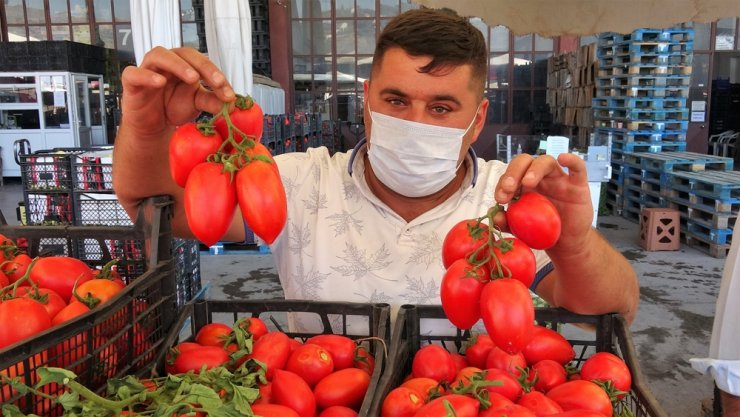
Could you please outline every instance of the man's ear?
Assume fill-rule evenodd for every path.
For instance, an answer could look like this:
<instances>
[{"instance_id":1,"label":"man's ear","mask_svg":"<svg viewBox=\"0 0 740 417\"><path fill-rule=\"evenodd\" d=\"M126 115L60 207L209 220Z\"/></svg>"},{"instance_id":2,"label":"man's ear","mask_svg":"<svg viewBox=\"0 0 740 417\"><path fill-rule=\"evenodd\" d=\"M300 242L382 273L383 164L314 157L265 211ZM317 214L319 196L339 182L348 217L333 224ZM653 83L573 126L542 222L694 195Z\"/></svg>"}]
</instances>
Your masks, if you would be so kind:
<instances>
[{"instance_id":1,"label":"man's ear","mask_svg":"<svg viewBox=\"0 0 740 417\"><path fill-rule=\"evenodd\" d=\"M474 129L474 133L472 143L476 141L485 126L487 112L490 102L488 98L484 97L479 105L478 110L475 116Z\"/></svg>"}]
</instances>

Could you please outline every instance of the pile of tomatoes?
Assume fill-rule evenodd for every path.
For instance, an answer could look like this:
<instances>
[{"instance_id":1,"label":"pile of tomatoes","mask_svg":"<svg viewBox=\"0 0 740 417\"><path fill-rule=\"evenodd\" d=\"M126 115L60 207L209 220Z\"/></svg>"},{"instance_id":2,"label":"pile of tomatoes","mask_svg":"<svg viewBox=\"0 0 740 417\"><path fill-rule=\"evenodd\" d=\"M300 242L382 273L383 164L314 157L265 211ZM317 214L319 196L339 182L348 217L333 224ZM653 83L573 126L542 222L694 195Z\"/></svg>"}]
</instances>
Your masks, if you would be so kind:
<instances>
[{"instance_id":1,"label":"pile of tomatoes","mask_svg":"<svg viewBox=\"0 0 740 417\"><path fill-rule=\"evenodd\" d=\"M207 324L198 331L193 342L183 342L174 347L167 356L166 371L171 374L179 374L215 368L220 366L232 370L242 367L264 370L264 374L256 383L260 395L249 405L254 413L263 417L334 417L357 416L368 389L374 368L374 356L361 344L346 336L334 334L323 334L310 337L303 343L280 331L268 331L263 321L255 317L238 321L233 328L221 323ZM247 331L247 338L237 336L241 328Z\"/></svg>"},{"instance_id":2,"label":"pile of tomatoes","mask_svg":"<svg viewBox=\"0 0 740 417\"><path fill-rule=\"evenodd\" d=\"M250 229L268 244L272 243L284 227L287 217L287 205L284 187L277 167L269 149L260 142L263 129L263 113L259 105L248 96L238 96L234 110L229 114L227 106L212 118L201 122L192 122L179 126L172 136L169 147L169 165L171 176L175 183L184 189L184 204L188 225L194 236L209 247L222 238L231 224L237 205Z\"/></svg>"}]
</instances>

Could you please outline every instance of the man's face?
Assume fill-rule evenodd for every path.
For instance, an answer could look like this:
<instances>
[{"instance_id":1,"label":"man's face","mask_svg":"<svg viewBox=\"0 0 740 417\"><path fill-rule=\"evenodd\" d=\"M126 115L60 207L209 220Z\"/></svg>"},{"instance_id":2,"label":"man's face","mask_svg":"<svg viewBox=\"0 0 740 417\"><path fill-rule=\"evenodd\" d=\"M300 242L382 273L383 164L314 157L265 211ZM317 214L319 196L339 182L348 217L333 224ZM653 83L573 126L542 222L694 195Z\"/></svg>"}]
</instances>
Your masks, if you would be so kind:
<instances>
[{"instance_id":1,"label":"man's face","mask_svg":"<svg viewBox=\"0 0 740 417\"><path fill-rule=\"evenodd\" d=\"M434 73L422 73L417 70L430 62L432 58L410 56L400 48L391 48L385 54L379 67L374 68L370 81L366 81L364 86L366 138L370 138L372 126L369 110L405 120L433 125L466 129L473 122L464 138L459 159L463 158L469 147L477 138L484 125L489 100L481 100L472 78L472 69L470 65L446 68Z\"/></svg>"}]
</instances>

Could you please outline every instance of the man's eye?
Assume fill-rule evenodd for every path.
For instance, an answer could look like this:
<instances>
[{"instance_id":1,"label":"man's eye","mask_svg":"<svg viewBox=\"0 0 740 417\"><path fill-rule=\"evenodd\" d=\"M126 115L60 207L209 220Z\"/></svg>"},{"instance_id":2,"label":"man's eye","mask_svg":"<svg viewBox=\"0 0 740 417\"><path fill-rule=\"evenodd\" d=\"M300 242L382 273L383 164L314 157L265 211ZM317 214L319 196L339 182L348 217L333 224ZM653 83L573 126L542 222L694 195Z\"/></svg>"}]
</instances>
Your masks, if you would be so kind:
<instances>
[{"instance_id":1,"label":"man's eye","mask_svg":"<svg viewBox=\"0 0 740 417\"><path fill-rule=\"evenodd\" d=\"M393 99L389 99L387 100L390 104L398 106L398 105L402 105L404 104L403 100L395 98Z\"/></svg>"},{"instance_id":2,"label":"man's eye","mask_svg":"<svg viewBox=\"0 0 740 417\"><path fill-rule=\"evenodd\" d=\"M432 107L432 112L439 114L443 114L449 112L449 109L445 107L439 106L434 106L436 107Z\"/></svg>"}]
</instances>

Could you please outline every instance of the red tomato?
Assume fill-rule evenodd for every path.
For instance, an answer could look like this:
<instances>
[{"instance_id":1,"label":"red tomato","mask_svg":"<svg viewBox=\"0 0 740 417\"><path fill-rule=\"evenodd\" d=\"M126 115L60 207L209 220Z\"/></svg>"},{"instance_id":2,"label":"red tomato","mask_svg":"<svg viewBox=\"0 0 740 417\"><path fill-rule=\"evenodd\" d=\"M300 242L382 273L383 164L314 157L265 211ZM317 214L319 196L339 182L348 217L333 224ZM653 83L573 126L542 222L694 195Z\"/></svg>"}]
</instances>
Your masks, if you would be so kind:
<instances>
[{"instance_id":1,"label":"red tomato","mask_svg":"<svg viewBox=\"0 0 740 417\"><path fill-rule=\"evenodd\" d=\"M54 317L63 309L67 306L61 296L60 296L52 290L44 288L38 288L38 293L29 286L21 286L16 289L16 297L22 297L36 300L44 306L50 318Z\"/></svg>"},{"instance_id":2,"label":"red tomato","mask_svg":"<svg viewBox=\"0 0 740 417\"><path fill-rule=\"evenodd\" d=\"M340 370L354 366L355 352L356 345L355 341L346 336L333 334L320 334L312 337L305 341L306 344L316 344L324 348L331 354L333 361L335 370Z\"/></svg>"},{"instance_id":3,"label":"red tomato","mask_svg":"<svg viewBox=\"0 0 740 417\"><path fill-rule=\"evenodd\" d=\"M547 359L540 361L531 366L530 373L535 382L534 387L537 391L547 392L556 386L566 382L567 380L567 372L563 365L553 360Z\"/></svg>"},{"instance_id":4,"label":"red tomato","mask_svg":"<svg viewBox=\"0 0 740 417\"><path fill-rule=\"evenodd\" d=\"M208 156L217 152L223 141L223 137L210 126L193 122L191 122L177 127L169 143L169 168L172 179L181 187L185 187L188 177L195 166L206 161Z\"/></svg>"},{"instance_id":5,"label":"red tomato","mask_svg":"<svg viewBox=\"0 0 740 417\"><path fill-rule=\"evenodd\" d=\"M437 381L433 379L424 377L414 377L416 378L411 378L403 382L400 386L408 388L420 394L423 403L428 403L430 396L438 396L444 393L444 387Z\"/></svg>"},{"instance_id":6,"label":"red tomato","mask_svg":"<svg viewBox=\"0 0 740 417\"><path fill-rule=\"evenodd\" d=\"M528 288L518 280L507 278L493 280L486 284L481 294L480 305L482 318L486 329L494 344L509 353L515 353L521 351L530 341L534 324L534 306Z\"/></svg>"},{"instance_id":7,"label":"red tomato","mask_svg":"<svg viewBox=\"0 0 740 417\"><path fill-rule=\"evenodd\" d=\"M599 386L591 381L583 380L572 380L557 386L547 392L546 396L560 405L564 411L577 410L589 410L601 413L607 417L612 417L613 413L612 405L608 394Z\"/></svg>"},{"instance_id":8,"label":"red tomato","mask_svg":"<svg viewBox=\"0 0 740 417\"><path fill-rule=\"evenodd\" d=\"M524 192L518 199L511 202L506 211L506 220L509 228L514 235L525 242L530 248L543 250L550 248L558 241L561 231L561 220L557 209L549 199L536 192Z\"/></svg>"},{"instance_id":9,"label":"red tomato","mask_svg":"<svg viewBox=\"0 0 740 417\"><path fill-rule=\"evenodd\" d=\"M9 282L2 286L6 286L10 283L14 283L24 276L28 267L32 261L32 259L28 254L21 253L10 259L0 267L3 273L7 276Z\"/></svg>"},{"instance_id":10,"label":"red tomato","mask_svg":"<svg viewBox=\"0 0 740 417\"><path fill-rule=\"evenodd\" d=\"M223 172L223 165L218 163L206 162L194 167L185 186L184 199L186 216L189 227L195 237L208 246L215 244L226 232L232 221L236 206L236 191L230 172Z\"/></svg>"},{"instance_id":11,"label":"red tomato","mask_svg":"<svg viewBox=\"0 0 740 417\"><path fill-rule=\"evenodd\" d=\"M0 288L2 288L6 287L10 284L9 279L5 273L1 271L0 272ZM0 301L1 303L1 299Z\"/></svg>"},{"instance_id":12,"label":"red tomato","mask_svg":"<svg viewBox=\"0 0 740 417\"><path fill-rule=\"evenodd\" d=\"M256 142L260 142L263 131L264 115L260 106L255 102L251 96L240 96L237 97L234 110L228 115L233 125L244 134L251 137ZM228 127L225 119L221 117L215 121L215 129L223 139L228 138ZM233 138L237 143L242 142L243 138L238 132L233 132Z\"/></svg>"},{"instance_id":13,"label":"red tomato","mask_svg":"<svg viewBox=\"0 0 740 417\"><path fill-rule=\"evenodd\" d=\"M527 367L526 360L521 352L510 354L501 349L496 346L494 346L490 351L486 361L486 369L494 368L506 371L516 377L520 376L525 368Z\"/></svg>"},{"instance_id":14,"label":"red tomato","mask_svg":"<svg viewBox=\"0 0 740 417\"><path fill-rule=\"evenodd\" d=\"M608 352L599 352L590 356L583 364L580 370L581 379L592 381L600 381L604 382L611 381L614 387L618 390L626 393L631 389L632 379L630 371L626 364L620 357ZM624 396L620 394L620 398Z\"/></svg>"},{"instance_id":15,"label":"red tomato","mask_svg":"<svg viewBox=\"0 0 740 417\"><path fill-rule=\"evenodd\" d=\"M51 319L44 305L34 300L27 298L16 298L3 301L0 305L0 341L0 350L15 343L33 336L51 327Z\"/></svg>"},{"instance_id":16,"label":"red tomato","mask_svg":"<svg viewBox=\"0 0 740 417\"><path fill-rule=\"evenodd\" d=\"M537 417L537 415L526 407L515 404L511 404L500 408L489 408L481 412L477 417Z\"/></svg>"},{"instance_id":17,"label":"red tomato","mask_svg":"<svg viewBox=\"0 0 740 417\"><path fill-rule=\"evenodd\" d=\"M0 370L0 375L9 378L14 378L19 377L21 381L28 386L32 386L38 382L37 368L48 365L48 357L46 351L43 351L28 358L28 363L24 360L6 368ZM17 391L8 384L3 382L0 386L0 398L2 398L4 402L8 402L9 398L17 394ZM30 364L32 369L29 369L30 378L27 379L25 369L26 363Z\"/></svg>"},{"instance_id":18,"label":"red tomato","mask_svg":"<svg viewBox=\"0 0 740 417\"><path fill-rule=\"evenodd\" d=\"M524 394L518 401L517 404L526 407L538 416L547 416L563 412L563 409L553 400L545 396L545 394L539 391L533 391Z\"/></svg>"},{"instance_id":19,"label":"red tomato","mask_svg":"<svg viewBox=\"0 0 740 417\"><path fill-rule=\"evenodd\" d=\"M450 415L448 407L453 408L455 417L474 417L478 416L479 408L479 402L474 398L462 395L454 394L450 394L435 399L426 404L416 412L415 417L445 417Z\"/></svg>"},{"instance_id":20,"label":"red tomato","mask_svg":"<svg viewBox=\"0 0 740 417\"><path fill-rule=\"evenodd\" d=\"M81 315L90 311L90 307L84 304L80 303L71 303L65 307L55 315L52 319L52 325L55 326L73 319Z\"/></svg>"},{"instance_id":21,"label":"red tomato","mask_svg":"<svg viewBox=\"0 0 740 417\"><path fill-rule=\"evenodd\" d=\"M341 406L333 406L325 409L319 414L319 417L358 417L358 413L350 408Z\"/></svg>"},{"instance_id":22,"label":"red tomato","mask_svg":"<svg viewBox=\"0 0 740 417\"><path fill-rule=\"evenodd\" d=\"M463 369L469 366L466 357L458 353L451 353L452 358L455 365L456 373L458 373Z\"/></svg>"},{"instance_id":23,"label":"red tomato","mask_svg":"<svg viewBox=\"0 0 740 417\"><path fill-rule=\"evenodd\" d=\"M353 362L353 366L366 372L372 376L375 368L375 359L365 346L357 346L355 353L355 358Z\"/></svg>"},{"instance_id":24,"label":"red tomato","mask_svg":"<svg viewBox=\"0 0 740 417\"><path fill-rule=\"evenodd\" d=\"M522 394L523 390L518 380L507 372L499 369L486 369L485 371L484 379L490 381L498 381L502 383L500 385L483 387L485 390L500 394L512 401L516 401Z\"/></svg>"},{"instance_id":25,"label":"red tomato","mask_svg":"<svg viewBox=\"0 0 740 417\"><path fill-rule=\"evenodd\" d=\"M236 188L239 207L243 217L248 226L256 235L269 244L273 243L282 230L287 220L287 204L285 192L279 173L272 166L276 162L266 162L262 160L254 159L238 171L236 175Z\"/></svg>"},{"instance_id":26,"label":"red tomato","mask_svg":"<svg viewBox=\"0 0 740 417\"><path fill-rule=\"evenodd\" d=\"M524 357L526 358L528 364L531 365L546 359L554 360L564 366L574 358L576 353L569 341L563 336L556 331L543 326L536 325L533 330L532 337L530 341L523 350Z\"/></svg>"},{"instance_id":27,"label":"red tomato","mask_svg":"<svg viewBox=\"0 0 740 417\"><path fill-rule=\"evenodd\" d=\"M329 352L321 346L314 344L304 344L294 350L290 355L285 367L286 370L296 374L303 378L310 387L314 387L320 380L334 371L334 367L333 360Z\"/></svg>"},{"instance_id":28,"label":"red tomato","mask_svg":"<svg viewBox=\"0 0 740 417\"><path fill-rule=\"evenodd\" d=\"M500 393L488 391L488 401L491 403L488 410L493 410L506 407L515 403ZM483 415L484 411L481 411L481 415Z\"/></svg>"},{"instance_id":29,"label":"red tomato","mask_svg":"<svg viewBox=\"0 0 740 417\"><path fill-rule=\"evenodd\" d=\"M313 417L316 413L316 400L310 386L304 381L302 377L292 372L276 369L273 378L271 392L274 402L278 404L284 405L296 411L302 417Z\"/></svg>"},{"instance_id":30,"label":"red tomato","mask_svg":"<svg viewBox=\"0 0 740 417\"><path fill-rule=\"evenodd\" d=\"M210 323L203 326L197 333L195 338L195 342L204 346L211 346L224 347L224 343L228 338L232 332L232 328L227 325L222 323Z\"/></svg>"},{"instance_id":31,"label":"red tomato","mask_svg":"<svg viewBox=\"0 0 740 417\"><path fill-rule=\"evenodd\" d=\"M605 417L605 415L601 413L589 410L571 410L560 413L554 414L547 417Z\"/></svg>"},{"instance_id":32,"label":"red tomato","mask_svg":"<svg viewBox=\"0 0 740 417\"><path fill-rule=\"evenodd\" d=\"M441 304L446 316L451 323L457 327L464 330L470 329L481 318L479 305L480 295L484 286L489 278L488 268L484 266L474 267L466 258L455 260L446 271L441 281L440 292Z\"/></svg>"},{"instance_id":33,"label":"red tomato","mask_svg":"<svg viewBox=\"0 0 740 417\"><path fill-rule=\"evenodd\" d=\"M102 305L109 301L122 290L124 289L124 285L118 282L104 279L93 279L78 285L75 290L76 297L73 297L70 302L79 302L87 305L92 308Z\"/></svg>"},{"instance_id":34,"label":"red tomato","mask_svg":"<svg viewBox=\"0 0 740 417\"><path fill-rule=\"evenodd\" d=\"M471 379L474 375L482 372L482 369L475 367L464 367L458 371L456 376L450 385L450 387L455 388L460 388L468 386L470 383Z\"/></svg>"},{"instance_id":35,"label":"red tomato","mask_svg":"<svg viewBox=\"0 0 740 417\"><path fill-rule=\"evenodd\" d=\"M464 353L470 366L481 368L485 368L488 355L490 351L495 345L488 335L484 334L474 334L465 343Z\"/></svg>"},{"instance_id":36,"label":"red tomato","mask_svg":"<svg viewBox=\"0 0 740 417\"><path fill-rule=\"evenodd\" d=\"M79 286L85 282L93 279L93 272L91 268L82 261L74 258L64 256L40 257L34 264L30 273L30 279L40 287L54 290L58 294L68 303L72 295L72 290L75 285Z\"/></svg>"},{"instance_id":37,"label":"red tomato","mask_svg":"<svg viewBox=\"0 0 740 417\"><path fill-rule=\"evenodd\" d=\"M89 350L88 338L90 334L87 331L76 335L52 347L49 351L50 365L71 370L79 376L87 374L95 381L101 382L114 377L117 369L118 361L117 351L114 345L109 343L107 339L101 336L94 337L92 341L92 350ZM95 359L88 357L88 355L95 355Z\"/></svg>"},{"instance_id":38,"label":"red tomato","mask_svg":"<svg viewBox=\"0 0 740 417\"><path fill-rule=\"evenodd\" d=\"M268 381L265 385L260 383L258 386L259 392L259 397L255 400L254 404L268 404L273 403L272 394L272 383Z\"/></svg>"},{"instance_id":39,"label":"red tomato","mask_svg":"<svg viewBox=\"0 0 740 417\"><path fill-rule=\"evenodd\" d=\"M253 412L256 416L267 417L301 417L297 412L290 408L282 405L274 404L252 404L251 408Z\"/></svg>"},{"instance_id":40,"label":"red tomato","mask_svg":"<svg viewBox=\"0 0 740 417\"><path fill-rule=\"evenodd\" d=\"M343 406L357 410L360 408L370 383L370 377L365 371L355 368L347 368L335 372L322 379L314 388L314 393L317 404L321 409L336 405Z\"/></svg>"},{"instance_id":41,"label":"red tomato","mask_svg":"<svg viewBox=\"0 0 740 417\"><path fill-rule=\"evenodd\" d=\"M220 347L210 346L199 346L199 347L180 352L175 360L174 369L176 373L184 373L191 371L198 373L204 366L208 369L226 364L230 360L229 353L224 349Z\"/></svg>"},{"instance_id":42,"label":"red tomato","mask_svg":"<svg viewBox=\"0 0 740 417\"><path fill-rule=\"evenodd\" d=\"M275 370L284 369L286 363L291 352L290 345L290 338L284 333L278 331L274 331L266 334L254 343L252 352L248 355L248 359L255 359L266 365L266 376L268 380L272 380Z\"/></svg>"},{"instance_id":43,"label":"red tomato","mask_svg":"<svg viewBox=\"0 0 740 417\"><path fill-rule=\"evenodd\" d=\"M495 257L489 262L489 266L494 276L512 278L522 282L528 289L534 280L536 273L536 259L534 254L530 248L522 241L516 238L510 237L497 241L494 247Z\"/></svg>"},{"instance_id":44,"label":"red tomato","mask_svg":"<svg viewBox=\"0 0 740 417\"><path fill-rule=\"evenodd\" d=\"M424 405L424 401L419 393L411 389L404 387L399 387L390 391L383 400L380 417L413 417L416 411L420 409Z\"/></svg>"},{"instance_id":45,"label":"red tomato","mask_svg":"<svg viewBox=\"0 0 740 417\"><path fill-rule=\"evenodd\" d=\"M476 260L483 261L488 254L488 249L481 246L488 244L490 234L487 224L477 222L479 221L471 219L461 221L454 225L446 235L442 245L442 258L445 269L448 269L456 260L466 258L471 255L480 248L479 253L476 257Z\"/></svg>"},{"instance_id":46,"label":"red tomato","mask_svg":"<svg viewBox=\"0 0 740 417\"><path fill-rule=\"evenodd\" d=\"M257 341L259 338L268 333L268 329L264 321L257 317L250 317L241 323L240 326L249 332L252 336L253 341Z\"/></svg>"},{"instance_id":47,"label":"red tomato","mask_svg":"<svg viewBox=\"0 0 740 417\"><path fill-rule=\"evenodd\" d=\"M427 377L435 380L439 382L450 382L454 380L456 373L455 365L450 353L445 349L438 345L428 344L420 348L414 356L412 363L412 375L415 377Z\"/></svg>"},{"instance_id":48,"label":"red tomato","mask_svg":"<svg viewBox=\"0 0 740 417\"><path fill-rule=\"evenodd\" d=\"M93 269L93 275L94 279L104 279L116 282L125 287L125 283L122 278L115 265L116 265L117 260L114 260L103 266L101 269Z\"/></svg>"}]
</instances>

